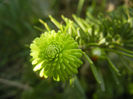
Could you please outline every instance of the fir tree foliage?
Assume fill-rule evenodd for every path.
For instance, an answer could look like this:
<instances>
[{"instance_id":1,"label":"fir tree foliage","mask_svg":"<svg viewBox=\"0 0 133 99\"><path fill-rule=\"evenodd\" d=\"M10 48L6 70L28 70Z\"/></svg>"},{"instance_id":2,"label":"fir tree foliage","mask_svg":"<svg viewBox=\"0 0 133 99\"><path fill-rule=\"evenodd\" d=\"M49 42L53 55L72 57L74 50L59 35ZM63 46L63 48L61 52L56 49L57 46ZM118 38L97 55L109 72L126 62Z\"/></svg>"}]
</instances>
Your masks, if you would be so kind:
<instances>
[{"instance_id":1,"label":"fir tree foliage","mask_svg":"<svg viewBox=\"0 0 133 99\"><path fill-rule=\"evenodd\" d=\"M64 22L65 23L59 22L54 18L50 15L49 17L52 23L54 23L58 29L56 33L53 29L52 31L47 24L41 20L40 21L44 25L47 30L46 32L42 34L40 38L36 38L31 45L31 56L33 56L33 62L32 60L33 65L35 60L36 61L36 65L33 70L35 71L41 69L40 75L42 75L42 72L45 77L49 76L54 78L55 80L59 81L59 78L60 79L64 81L73 77L73 75L77 74L78 72L78 67L83 63L80 59L82 55L83 54L85 58L89 63L90 68L96 80L101 86L101 87L104 91L105 88L104 81L102 73L100 70L100 66L98 67L96 66L95 61L99 60L103 60L107 62L110 69L111 69L112 73L115 77L116 78L121 75L121 71L120 71L118 66L114 65L114 64L110 56L109 57L110 53L114 53L122 56L128 59L133 57L133 50L132 52L133 44L133 17L131 13L133 11L130 9L125 9L124 7L112 12L104 14L99 14L95 17L87 11L85 19L72 14L73 20L65 17L63 15L61 16ZM36 48L37 47L39 47L40 45L40 49ZM64 58L59 58L62 56ZM38 67L39 64L39 69ZM44 69L47 68L46 70Z\"/></svg>"}]
</instances>

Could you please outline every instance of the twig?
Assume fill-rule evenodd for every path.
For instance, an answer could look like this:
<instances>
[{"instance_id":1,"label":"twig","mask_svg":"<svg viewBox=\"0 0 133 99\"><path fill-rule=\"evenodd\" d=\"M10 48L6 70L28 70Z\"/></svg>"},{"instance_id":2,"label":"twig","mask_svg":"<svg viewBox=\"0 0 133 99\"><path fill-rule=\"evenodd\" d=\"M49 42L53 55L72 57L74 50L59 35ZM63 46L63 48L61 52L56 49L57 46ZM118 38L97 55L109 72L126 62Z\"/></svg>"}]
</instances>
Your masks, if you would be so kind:
<instances>
[{"instance_id":1,"label":"twig","mask_svg":"<svg viewBox=\"0 0 133 99\"><path fill-rule=\"evenodd\" d=\"M6 79L0 78L0 83L1 83L5 84L9 86L13 86L24 90L28 90L33 89L31 87L25 84L20 83L16 81L11 81Z\"/></svg>"}]
</instances>

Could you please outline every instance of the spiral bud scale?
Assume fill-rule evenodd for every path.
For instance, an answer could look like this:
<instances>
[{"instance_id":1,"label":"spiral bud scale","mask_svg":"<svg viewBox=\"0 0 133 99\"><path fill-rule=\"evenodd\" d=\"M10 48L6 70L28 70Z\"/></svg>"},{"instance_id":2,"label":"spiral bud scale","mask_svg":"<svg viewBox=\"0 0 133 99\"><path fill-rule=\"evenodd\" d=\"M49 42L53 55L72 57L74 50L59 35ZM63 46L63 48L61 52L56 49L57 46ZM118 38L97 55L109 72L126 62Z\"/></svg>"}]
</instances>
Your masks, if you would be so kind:
<instances>
[{"instance_id":1,"label":"spiral bud scale","mask_svg":"<svg viewBox=\"0 0 133 99\"><path fill-rule=\"evenodd\" d=\"M30 46L31 50L31 55L33 59L32 63L34 66L33 70L36 72L36 71L40 71L40 75L41 77L44 76L45 78L50 77L57 81L64 81L69 79L73 77L73 75L77 74L78 72L78 68L82 63L82 61L80 59L82 55L82 53L81 49L78 48L78 44L69 34L59 33L61 32L56 33L55 31L49 31L51 32L46 32L44 33L39 37L33 40L33 42Z\"/></svg>"}]
</instances>

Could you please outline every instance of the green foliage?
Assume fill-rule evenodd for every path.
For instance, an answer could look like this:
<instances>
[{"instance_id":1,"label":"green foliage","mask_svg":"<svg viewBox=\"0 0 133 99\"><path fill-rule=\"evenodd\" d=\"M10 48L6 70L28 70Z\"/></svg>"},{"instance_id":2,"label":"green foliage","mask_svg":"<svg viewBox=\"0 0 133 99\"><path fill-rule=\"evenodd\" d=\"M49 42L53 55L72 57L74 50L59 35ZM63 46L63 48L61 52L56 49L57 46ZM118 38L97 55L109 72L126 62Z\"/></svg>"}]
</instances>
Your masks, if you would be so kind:
<instances>
[{"instance_id":1,"label":"green foliage","mask_svg":"<svg viewBox=\"0 0 133 99\"><path fill-rule=\"evenodd\" d=\"M59 32L60 31L62 33L66 33L68 34L75 39L78 43L80 48L84 51L84 55L88 62L89 62L90 68L92 71L96 80L100 85L103 90L105 90L105 86L104 81L100 67L97 67L95 61L97 61L97 59L103 61L107 61L109 67L112 72L112 74L114 77L114 79L117 79L117 75L118 76L122 75L117 66L116 67L110 58L109 54L112 52L119 55L127 56L132 58L133 56L133 51L130 50L132 47L133 30L132 25L132 16L130 17L128 17L127 13L127 9L121 8L123 9L118 9L117 11L107 14L103 15L104 14L99 14L98 17L93 17L88 11L85 19L80 18L75 15L73 15L74 21L71 20L63 16L62 17L63 21L64 19L65 24L62 24L60 23L52 17L50 16L51 21L57 26ZM50 30L45 22L42 22L48 31L50 32ZM121 16L121 11L123 11L123 13ZM50 49L49 49L49 51L55 51ZM50 68L51 72L53 71ZM39 41L42 42L43 40ZM62 61L65 62L65 60ZM72 60L68 61L71 62L71 61ZM63 75L64 77L66 76L64 75Z\"/></svg>"}]
</instances>

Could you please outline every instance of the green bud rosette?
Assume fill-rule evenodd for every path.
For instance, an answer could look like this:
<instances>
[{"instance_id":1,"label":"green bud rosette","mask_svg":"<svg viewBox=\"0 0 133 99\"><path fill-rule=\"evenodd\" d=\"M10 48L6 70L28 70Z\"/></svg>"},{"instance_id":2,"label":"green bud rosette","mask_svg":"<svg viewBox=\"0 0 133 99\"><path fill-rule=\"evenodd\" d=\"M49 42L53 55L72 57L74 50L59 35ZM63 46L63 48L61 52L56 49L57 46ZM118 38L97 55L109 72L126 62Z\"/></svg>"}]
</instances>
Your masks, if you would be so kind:
<instances>
[{"instance_id":1,"label":"green bud rosette","mask_svg":"<svg viewBox=\"0 0 133 99\"><path fill-rule=\"evenodd\" d=\"M31 51L30 55L32 56L32 63L34 66L33 70L35 71L39 71L40 76L43 77L43 75L46 79L48 77L52 78L57 81L65 81L71 78L76 74L78 73L78 68L82 63L82 61L80 59L82 55L82 50L78 48L78 44L69 34L61 33L60 32L56 33L55 31L44 32L40 37L34 39L31 45L30 44Z\"/></svg>"}]
</instances>

